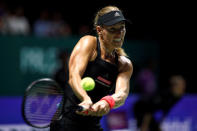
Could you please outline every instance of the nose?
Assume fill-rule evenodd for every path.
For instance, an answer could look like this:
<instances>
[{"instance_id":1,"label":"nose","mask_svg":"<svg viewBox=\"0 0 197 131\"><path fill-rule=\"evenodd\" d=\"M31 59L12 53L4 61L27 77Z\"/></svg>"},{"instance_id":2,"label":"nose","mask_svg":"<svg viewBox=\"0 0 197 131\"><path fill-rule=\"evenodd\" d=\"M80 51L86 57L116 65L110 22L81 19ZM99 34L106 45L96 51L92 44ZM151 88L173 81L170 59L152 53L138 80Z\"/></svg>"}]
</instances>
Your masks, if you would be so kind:
<instances>
[{"instance_id":1,"label":"nose","mask_svg":"<svg viewBox=\"0 0 197 131\"><path fill-rule=\"evenodd\" d=\"M121 34L125 32L125 29L119 29L114 32L117 34Z\"/></svg>"},{"instance_id":2,"label":"nose","mask_svg":"<svg viewBox=\"0 0 197 131\"><path fill-rule=\"evenodd\" d=\"M116 30L116 32L114 33L116 36L117 37L121 37L125 32L125 30Z\"/></svg>"}]
</instances>

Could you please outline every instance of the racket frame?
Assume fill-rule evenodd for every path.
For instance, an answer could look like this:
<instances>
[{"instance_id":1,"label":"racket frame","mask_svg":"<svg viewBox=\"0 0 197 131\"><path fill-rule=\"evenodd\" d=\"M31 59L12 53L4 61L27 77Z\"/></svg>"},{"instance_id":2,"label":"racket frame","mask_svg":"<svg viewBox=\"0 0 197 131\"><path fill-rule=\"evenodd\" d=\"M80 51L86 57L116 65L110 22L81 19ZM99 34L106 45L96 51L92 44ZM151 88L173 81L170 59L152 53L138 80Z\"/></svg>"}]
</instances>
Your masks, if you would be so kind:
<instances>
[{"instance_id":1,"label":"racket frame","mask_svg":"<svg viewBox=\"0 0 197 131\"><path fill-rule=\"evenodd\" d=\"M50 78L42 78L37 80L36 80L31 83L27 88L25 91L22 102L22 116L25 122L29 125L36 128L45 128L49 127L52 121L47 125L45 126L37 126L35 125L30 122L29 121L26 116L25 113L25 107L27 95L28 93L31 89L34 84L42 81L46 81L53 82L57 87L61 89L61 88L58 83L54 80ZM63 105L60 116L58 117L61 118L63 113L64 105ZM64 94L63 92L61 103L64 104Z\"/></svg>"}]
</instances>

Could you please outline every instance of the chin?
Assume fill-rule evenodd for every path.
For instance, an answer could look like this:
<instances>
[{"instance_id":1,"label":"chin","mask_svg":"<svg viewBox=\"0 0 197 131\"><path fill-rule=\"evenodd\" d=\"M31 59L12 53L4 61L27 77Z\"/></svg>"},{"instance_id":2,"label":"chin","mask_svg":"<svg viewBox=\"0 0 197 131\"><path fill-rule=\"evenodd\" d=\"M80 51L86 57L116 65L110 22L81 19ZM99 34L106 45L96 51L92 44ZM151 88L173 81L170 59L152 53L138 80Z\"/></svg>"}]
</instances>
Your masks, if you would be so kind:
<instances>
[{"instance_id":1,"label":"chin","mask_svg":"<svg viewBox=\"0 0 197 131\"><path fill-rule=\"evenodd\" d=\"M122 47L123 42L122 41L120 42L115 42L113 43L116 48L118 48Z\"/></svg>"}]
</instances>

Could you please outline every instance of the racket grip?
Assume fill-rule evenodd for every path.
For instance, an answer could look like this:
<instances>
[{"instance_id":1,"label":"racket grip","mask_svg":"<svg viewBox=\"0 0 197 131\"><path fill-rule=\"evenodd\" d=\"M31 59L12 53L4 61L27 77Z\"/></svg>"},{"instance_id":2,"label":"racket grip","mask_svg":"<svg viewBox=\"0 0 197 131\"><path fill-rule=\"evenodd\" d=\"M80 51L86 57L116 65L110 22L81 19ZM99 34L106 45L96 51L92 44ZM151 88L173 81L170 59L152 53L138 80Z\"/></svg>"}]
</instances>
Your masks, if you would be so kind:
<instances>
[{"instance_id":1,"label":"racket grip","mask_svg":"<svg viewBox=\"0 0 197 131\"><path fill-rule=\"evenodd\" d=\"M82 112L84 108L82 106L78 106L76 110L77 111L81 112L81 110Z\"/></svg>"}]
</instances>

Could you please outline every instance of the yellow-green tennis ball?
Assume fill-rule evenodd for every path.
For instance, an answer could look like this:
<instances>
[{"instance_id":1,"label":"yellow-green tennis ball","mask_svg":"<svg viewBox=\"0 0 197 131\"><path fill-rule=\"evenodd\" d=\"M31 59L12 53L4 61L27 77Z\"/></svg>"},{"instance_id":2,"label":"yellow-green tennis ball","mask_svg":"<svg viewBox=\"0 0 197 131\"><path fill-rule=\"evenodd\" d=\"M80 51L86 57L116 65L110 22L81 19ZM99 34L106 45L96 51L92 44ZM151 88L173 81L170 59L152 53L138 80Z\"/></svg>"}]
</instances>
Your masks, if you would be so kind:
<instances>
[{"instance_id":1,"label":"yellow-green tennis ball","mask_svg":"<svg viewBox=\"0 0 197 131\"><path fill-rule=\"evenodd\" d=\"M82 79L81 82L81 86L82 86L84 90L89 91L93 90L95 86L95 84L94 80L90 77L86 77Z\"/></svg>"}]
</instances>

